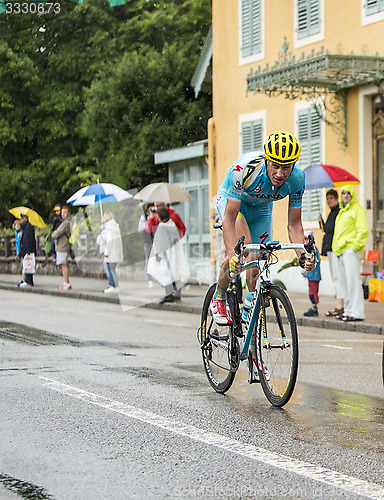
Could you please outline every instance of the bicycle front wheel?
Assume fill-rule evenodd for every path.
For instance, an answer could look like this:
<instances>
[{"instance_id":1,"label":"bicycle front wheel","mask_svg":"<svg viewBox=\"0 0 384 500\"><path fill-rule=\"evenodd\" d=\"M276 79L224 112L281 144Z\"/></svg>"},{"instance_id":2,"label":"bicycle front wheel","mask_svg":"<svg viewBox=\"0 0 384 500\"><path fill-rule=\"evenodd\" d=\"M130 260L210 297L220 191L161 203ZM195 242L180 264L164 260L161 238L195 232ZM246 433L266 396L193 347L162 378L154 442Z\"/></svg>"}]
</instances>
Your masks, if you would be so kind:
<instances>
[{"instance_id":1,"label":"bicycle front wheel","mask_svg":"<svg viewBox=\"0 0 384 500\"><path fill-rule=\"evenodd\" d=\"M216 286L214 283L208 291L205 298L202 313L200 335L203 363L206 374L211 385L216 392L223 393L227 391L232 385L236 372L231 370L230 356L232 335L231 326L221 326L216 324L212 316L210 305Z\"/></svg>"},{"instance_id":2,"label":"bicycle front wheel","mask_svg":"<svg viewBox=\"0 0 384 500\"><path fill-rule=\"evenodd\" d=\"M269 402L275 406L280 407L288 402L293 392L296 382L298 367L298 342L296 321L293 309L288 297L284 291L278 287L273 285L267 290L262 291L256 326L256 350L259 375L262 388Z\"/></svg>"}]
</instances>

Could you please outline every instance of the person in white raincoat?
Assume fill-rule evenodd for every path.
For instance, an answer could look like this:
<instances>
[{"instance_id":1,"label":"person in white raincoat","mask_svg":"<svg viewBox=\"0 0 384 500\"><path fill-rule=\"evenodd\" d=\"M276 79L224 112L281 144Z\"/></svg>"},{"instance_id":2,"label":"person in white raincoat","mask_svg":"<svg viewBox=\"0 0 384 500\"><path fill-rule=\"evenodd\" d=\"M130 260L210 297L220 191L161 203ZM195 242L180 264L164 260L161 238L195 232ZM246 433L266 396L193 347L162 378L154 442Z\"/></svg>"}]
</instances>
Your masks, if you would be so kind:
<instances>
[{"instance_id":1,"label":"person in white raincoat","mask_svg":"<svg viewBox=\"0 0 384 500\"><path fill-rule=\"evenodd\" d=\"M160 303L171 302L175 300L173 293L182 287L189 278L190 271L184 243L180 238L179 232L174 222L170 218L169 211L165 208L160 208L158 212L160 222L158 226L155 234L147 271L154 278L165 288L165 296L161 299Z\"/></svg>"},{"instance_id":2,"label":"person in white raincoat","mask_svg":"<svg viewBox=\"0 0 384 500\"><path fill-rule=\"evenodd\" d=\"M101 233L101 237L104 241L103 250L103 263L108 282L108 288L103 291L106 293L113 293L118 291L118 280L116 268L118 263L123 262L123 244L119 225L114 218L112 212L106 212L103 217L104 227Z\"/></svg>"}]
</instances>

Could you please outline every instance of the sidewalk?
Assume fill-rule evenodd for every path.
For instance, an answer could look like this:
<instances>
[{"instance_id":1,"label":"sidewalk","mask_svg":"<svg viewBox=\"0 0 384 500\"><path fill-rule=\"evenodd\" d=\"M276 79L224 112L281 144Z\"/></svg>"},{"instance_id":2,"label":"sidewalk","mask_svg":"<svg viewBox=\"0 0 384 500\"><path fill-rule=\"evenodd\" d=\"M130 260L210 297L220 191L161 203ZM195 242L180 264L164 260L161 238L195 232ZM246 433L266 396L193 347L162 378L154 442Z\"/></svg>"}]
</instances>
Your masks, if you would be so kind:
<instances>
[{"instance_id":1,"label":"sidewalk","mask_svg":"<svg viewBox=\"0 0 384 500\"><path fill-rule=\"evenodd\" d=\"M20 281L20 276L11 274L0 274L0 289L25 293L35 293L120 304L124 310L131 309L135 307L144 307L195 314L200 314L205 294L209 286L204 285L188 285L182 289L182 300L160 305L159 301L164 294L161 286L157 284L152 288L148 288L146 282L136 281L121 281L119 294L105 294L103 290L108 286L106 280L92 278L78 277L71 278L72 291L66 292L60 291L56 288L63 282L60 275L36 275L34 288L21 289L16 286ZM328 296L320 296L319 313L319 318L307 318L302 315L310 306L307 294L290 292L289 295L295 311L298 325L322 328L363 332L384 335L384 303L377 303L365 301L365 310L366 318L364 322L344 323L338 320L326 318L325 312L333 308L335 304L335 298Z\"/></svg>"}]
</instances>

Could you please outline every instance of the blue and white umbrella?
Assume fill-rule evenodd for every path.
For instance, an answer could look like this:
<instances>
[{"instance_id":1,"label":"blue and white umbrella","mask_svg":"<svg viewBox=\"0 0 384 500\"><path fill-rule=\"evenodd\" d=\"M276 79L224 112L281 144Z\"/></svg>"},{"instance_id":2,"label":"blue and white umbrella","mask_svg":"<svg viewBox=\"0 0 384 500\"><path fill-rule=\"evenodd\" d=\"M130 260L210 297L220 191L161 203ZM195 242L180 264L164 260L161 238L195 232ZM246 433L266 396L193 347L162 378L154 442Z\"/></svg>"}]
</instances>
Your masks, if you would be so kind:
<instances>
[{"instance_id":1,"label":"blue and white umbrella","mask_svg":"<svg viewBox=\"0 0 384 500\"><path fill-rule=\"evenodd\" d=\"M107 183L99 183L98 183L82 188L72 195L66 202L75 206L83 205L81 206L95 205L99 203L101 215L102 213L101 204L106 203L122 201L133 197L128 191L127 191L113 184Z\"/></svg>"}]
</instances>

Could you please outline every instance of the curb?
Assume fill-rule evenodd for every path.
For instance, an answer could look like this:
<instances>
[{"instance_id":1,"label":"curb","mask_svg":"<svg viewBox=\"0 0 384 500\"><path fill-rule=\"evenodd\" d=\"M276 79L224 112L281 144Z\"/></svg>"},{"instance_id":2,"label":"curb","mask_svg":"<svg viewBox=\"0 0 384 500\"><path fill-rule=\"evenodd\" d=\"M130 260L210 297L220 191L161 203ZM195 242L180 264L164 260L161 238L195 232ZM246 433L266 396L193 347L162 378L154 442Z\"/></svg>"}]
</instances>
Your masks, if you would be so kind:
<instances>
[{"instance_id":1,"label":"curb","mask_svg":"<svg viewBox=\"0 0 384 500\"><path fill-rule=\"evenodd\" d=\"M348 323L337 320L324 319L320 318L309 318L302 316L296 316L297 326L305 326L313 328L324 328L336 330L383 335L384 335L384 325L369 324L362 322ZM45 295L56 296L116 304L120 304L120 298L93 294L81 292L50 290L38 288L20 288L15 285L9 284L0 284L0 289L25 293L35 293ZM193 306L180 302L175 302L160 304L157 301L143 304L131 303L135 307L141 307L158 310L178 312L201 315L201 307Z\"/></svg>"}]
</instances>

